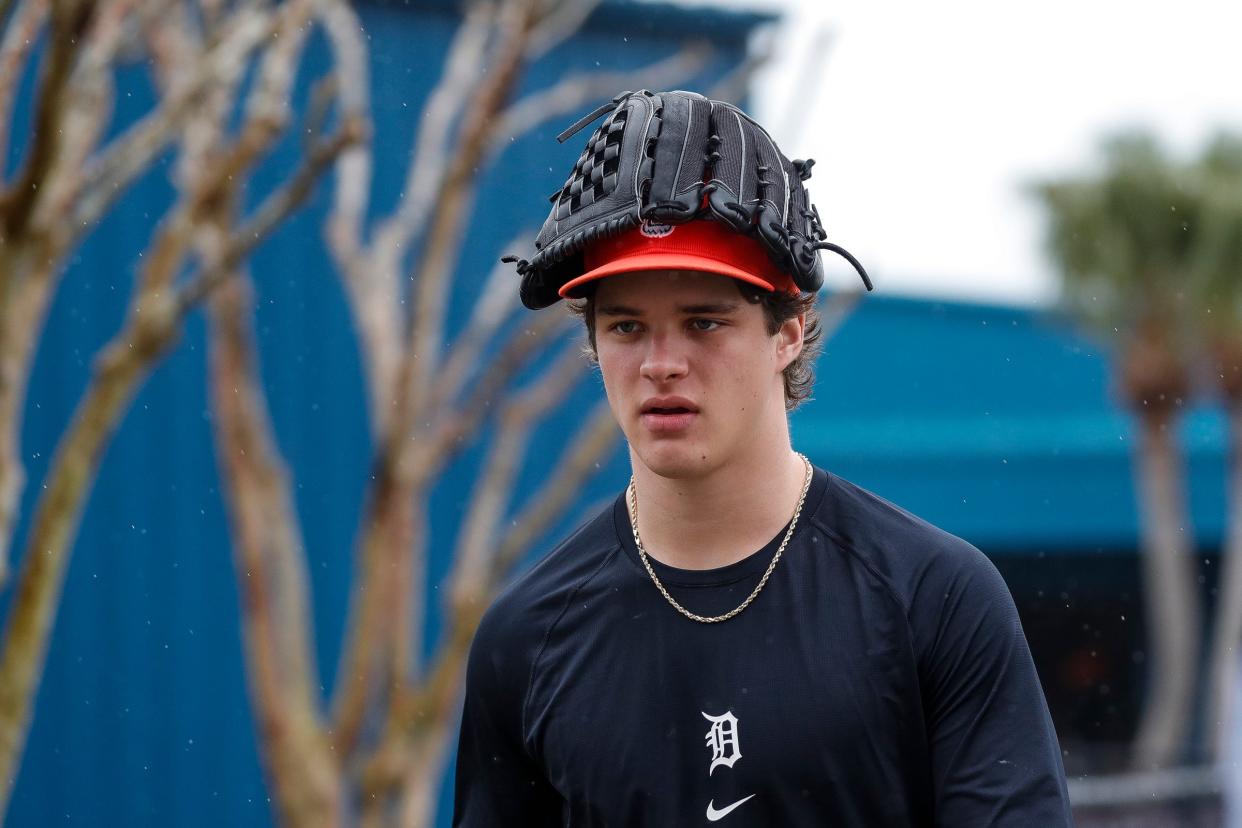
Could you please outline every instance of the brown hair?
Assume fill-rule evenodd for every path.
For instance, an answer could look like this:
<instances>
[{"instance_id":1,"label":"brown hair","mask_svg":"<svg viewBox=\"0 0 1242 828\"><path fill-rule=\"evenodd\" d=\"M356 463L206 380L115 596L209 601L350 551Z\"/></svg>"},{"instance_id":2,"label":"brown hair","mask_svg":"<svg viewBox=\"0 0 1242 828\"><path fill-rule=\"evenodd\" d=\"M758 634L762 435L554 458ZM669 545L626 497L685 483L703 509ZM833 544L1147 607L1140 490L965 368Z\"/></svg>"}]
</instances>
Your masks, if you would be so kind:
<instances>
[{"instance_id":1,"label":"brown hair","mask_svg":"<svg viewBox=\"0 0 1242 828\"><path fill-rule=\"evenodd\" d=\"M792 411L810 397L814 382L814 363L821 349L823 331L820 315L815 306L816 294L793 294L769 291L738 280L732 280L741 294L749 303L762 305L768 335L776 335L784 322L801 314L806 314L801 353L783 370L786 411ZM584 351L591 362L597 362L594 307L595 293L592 284L585 299L566 300L566 305L573 314L583 319L587 330L588 344Z\"/></svg>"}]
</instances>

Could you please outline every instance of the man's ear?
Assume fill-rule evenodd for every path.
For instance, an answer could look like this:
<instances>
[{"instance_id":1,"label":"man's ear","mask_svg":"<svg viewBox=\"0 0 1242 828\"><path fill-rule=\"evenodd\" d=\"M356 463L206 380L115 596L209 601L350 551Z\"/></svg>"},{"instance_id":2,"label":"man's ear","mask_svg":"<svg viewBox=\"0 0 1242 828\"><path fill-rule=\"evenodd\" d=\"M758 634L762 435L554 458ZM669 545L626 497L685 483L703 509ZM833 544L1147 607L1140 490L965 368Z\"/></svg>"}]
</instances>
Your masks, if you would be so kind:
<instances>
[{"instance_id":1,"label":"man's ear","mask_svg":"<svg viewBox=\"0 0 1242 828\"><path fill-rule=\"evenodd\" d=\"M782 371L798 357L802 352L806 318L805 312L784 321L776 334L777 338L777 361Z\"/></svg>"}]
</instances>

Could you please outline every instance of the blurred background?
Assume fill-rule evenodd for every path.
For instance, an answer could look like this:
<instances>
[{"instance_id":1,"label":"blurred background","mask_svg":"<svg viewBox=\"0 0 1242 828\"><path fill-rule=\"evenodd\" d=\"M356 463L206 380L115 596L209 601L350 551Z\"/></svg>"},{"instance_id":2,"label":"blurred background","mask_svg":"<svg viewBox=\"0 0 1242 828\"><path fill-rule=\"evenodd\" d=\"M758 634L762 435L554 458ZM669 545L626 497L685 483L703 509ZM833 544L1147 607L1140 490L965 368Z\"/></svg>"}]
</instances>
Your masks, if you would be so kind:
<instances>
[{"instance_id":1,"label":"blurred background","mask_svg":"<svg viewBox=\"0 0 1242 828\"><path fill-rule=\"evenodd\" d=\"M814 397L791 417L795 444L814 461L978 546L997 564L1016 600L1059 735L1079 826L1236 825L1242 730L1232 717L1242 686L1242 202L1242 54L1233 45L1242 9L1205 1L1168 9L1107 2L1020 10L983 3L639 2L620 0L379 1L0 0L0 801L6 825L447 825L463 662L477 619L499 588L623 488L629 467L598 378L581 358L581 327L558 310L525 312L506 253L524 254L589 132L557 144L556 133L621 90L683 88L738 102L765 125L788 157L817 159L808 187L830 237L866 264L877 290L861 297L848 264L826 256L828 337Z\"/></svg>"}]
</instances>

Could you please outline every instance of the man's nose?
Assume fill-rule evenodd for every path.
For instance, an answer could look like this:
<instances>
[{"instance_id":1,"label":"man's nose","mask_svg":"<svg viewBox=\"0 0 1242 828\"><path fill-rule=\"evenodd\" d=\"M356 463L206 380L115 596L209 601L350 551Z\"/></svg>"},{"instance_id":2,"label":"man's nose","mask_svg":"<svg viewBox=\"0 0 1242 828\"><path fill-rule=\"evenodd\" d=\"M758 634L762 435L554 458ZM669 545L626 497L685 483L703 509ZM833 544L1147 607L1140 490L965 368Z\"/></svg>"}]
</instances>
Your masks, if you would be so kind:
<instances>
[{"instance_id":1,"label":"man's nose","mask_svg":"<svg viewBox=\"0 0 1242 828\"><path fill-rule=\"evenodd\" d=\"M684 376L687 370L687 364L684 353L675 338L665 333L660 333L649 337L647 350L641 368L643 378L659 383L664 382Z\"/></svg>"}]
</instances>

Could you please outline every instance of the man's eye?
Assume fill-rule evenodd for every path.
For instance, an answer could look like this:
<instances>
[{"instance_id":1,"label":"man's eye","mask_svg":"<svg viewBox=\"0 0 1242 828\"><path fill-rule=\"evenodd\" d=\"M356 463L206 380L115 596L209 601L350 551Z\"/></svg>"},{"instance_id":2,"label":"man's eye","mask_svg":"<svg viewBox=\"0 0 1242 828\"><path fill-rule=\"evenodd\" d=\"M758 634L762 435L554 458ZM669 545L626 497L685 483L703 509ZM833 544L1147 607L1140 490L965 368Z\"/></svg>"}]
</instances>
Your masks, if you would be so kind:
<instances>
[{"instance_id":1,"label":"man's eye","mask_svg":"<svg viewBox=\"0 0 1242 828\"><path fill-rule=\"evenodd\" d=\"M614 331L621 334L630 334L635 332L638 323L632 320L624 320L613 324L610 328Z\"/></svg>"},{"instance_id":2,"label":"man's eye","mask_svg":"<svg viewBox=\"0 0 1242 828\"><path fill-rule=\"evenodd\" d=\"M721 325L718 321L709 319L693 319L690 323L697 331L710 331Z\"/></svg>"}]
</instances>

